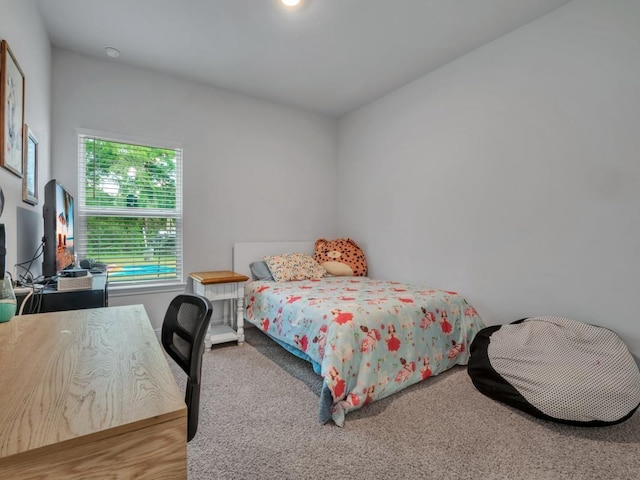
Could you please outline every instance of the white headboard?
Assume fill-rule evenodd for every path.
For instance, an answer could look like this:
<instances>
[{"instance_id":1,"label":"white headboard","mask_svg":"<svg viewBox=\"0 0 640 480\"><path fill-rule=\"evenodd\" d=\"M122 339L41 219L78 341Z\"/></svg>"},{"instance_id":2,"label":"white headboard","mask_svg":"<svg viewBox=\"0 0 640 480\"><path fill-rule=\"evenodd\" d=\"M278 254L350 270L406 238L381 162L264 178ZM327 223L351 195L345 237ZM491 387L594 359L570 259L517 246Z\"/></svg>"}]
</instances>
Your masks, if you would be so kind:
<instances>
[{"instance_id":1,"label":"white headboard","mask_svg":"<svg viewBox=\"0 0 640 480\"><path fill-rule=\"evenodd\" d=\"M299 252L313 254L315 247L315 241L307 241L301 242L236 242L233 247L233 271L239 274L248 275L251 279L250 263L256 261L262 260L265 255L276 255L286 253L297 253Z\"/></svg>"}]
</instances>

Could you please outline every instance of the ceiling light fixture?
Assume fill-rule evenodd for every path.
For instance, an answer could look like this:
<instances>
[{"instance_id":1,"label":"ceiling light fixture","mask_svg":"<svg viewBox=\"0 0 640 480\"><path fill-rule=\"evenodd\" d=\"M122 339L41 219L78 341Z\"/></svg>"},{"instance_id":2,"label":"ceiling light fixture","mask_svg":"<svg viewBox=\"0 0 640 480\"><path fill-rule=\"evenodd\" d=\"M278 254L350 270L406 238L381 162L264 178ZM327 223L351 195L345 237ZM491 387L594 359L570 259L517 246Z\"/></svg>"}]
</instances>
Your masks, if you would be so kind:
<instances>
[{"instance_id":1,"label":"ceiling light fixture","mask_svg":"<svg viewBox=\"0 0 640 480\"><path fill-rule=\"evenodd\" d=\"M297 6L300 2L300 0L281 0L282 4L283 4L288 7L293 7Z\"/></svg>"},{"instance_id":2,"label":"ceiling light fixture","mask_svg":"<svg viewBox=\"0 0 640 480\"><path fill-rule=\"evenodd\" d=\"M118 48L111 46L106 46L105 49L106 54L110 57L112 58L116 58L119 57L120 53L120 51Z\"/></svg>"}]
</instances>

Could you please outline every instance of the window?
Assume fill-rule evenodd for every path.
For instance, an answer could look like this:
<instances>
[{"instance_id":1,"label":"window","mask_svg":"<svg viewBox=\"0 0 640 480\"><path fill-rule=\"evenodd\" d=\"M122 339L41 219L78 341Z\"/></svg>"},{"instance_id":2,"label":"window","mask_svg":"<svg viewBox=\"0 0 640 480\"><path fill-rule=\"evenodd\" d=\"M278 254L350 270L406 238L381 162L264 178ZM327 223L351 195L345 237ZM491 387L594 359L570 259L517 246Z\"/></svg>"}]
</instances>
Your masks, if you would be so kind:
<instances>
[{"instance_id":1,"label":"window","mask_svg":"<svg viewBox=\"0 0 640 480\"><path fill-rule=\"evenodd\" d=\"M79 134L79 190L77 212L79 227L78 249L80 258L90 258L109 266L109 280L111 284L130 285L150 285L182 282L182 176L181 171L182 149L136 144L84 134Z\"/></svg>"}]
</instances>

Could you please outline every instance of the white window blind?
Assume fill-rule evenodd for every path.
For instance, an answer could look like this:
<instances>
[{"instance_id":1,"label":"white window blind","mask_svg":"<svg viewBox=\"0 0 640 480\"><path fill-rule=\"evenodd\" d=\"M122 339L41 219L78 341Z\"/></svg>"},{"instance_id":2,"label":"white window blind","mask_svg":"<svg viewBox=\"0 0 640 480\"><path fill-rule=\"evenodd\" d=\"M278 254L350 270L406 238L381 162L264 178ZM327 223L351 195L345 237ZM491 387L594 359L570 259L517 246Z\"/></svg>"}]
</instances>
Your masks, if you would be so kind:
<instances>
[{"instance_id":1,"label":"white window blind","mask_svg":"<svg viewBox=\"0 0 640 480\"><path fill-rule=\"evenodd\" d=\"M150 285L182 282L182 150L178 149L136 144L80 133L78 147L79 164L78 235L79 258L89 258L108 265L109 273L109 282L123 285Z\"/></svg>"}]
</instances>

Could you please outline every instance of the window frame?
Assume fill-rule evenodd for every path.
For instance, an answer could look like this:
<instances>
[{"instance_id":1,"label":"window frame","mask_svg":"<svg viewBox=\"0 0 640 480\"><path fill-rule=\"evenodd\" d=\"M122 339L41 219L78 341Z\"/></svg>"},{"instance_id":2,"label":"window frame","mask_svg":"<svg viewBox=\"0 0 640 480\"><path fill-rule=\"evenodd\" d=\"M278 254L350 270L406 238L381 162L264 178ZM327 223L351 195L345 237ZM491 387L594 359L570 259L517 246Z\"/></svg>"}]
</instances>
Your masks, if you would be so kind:
<instances>
[{"instance_id":1,"label":"window frame","mask_svg":"<svg viewBox=\"0 0 640 480\"><path fill-rule=\"evenodd\" d=\"M77 129L76 133L77 147L78 196L76 204L76 217L78 241L77 252L80 258L86 258L87 232L86 216L96 216L96 210L86 205L86 159L80 155L84 152L84 138L91 137L108 142L123 143L152 148L170 149L176 151L176 209L169 210L173 213L169 216L176 218L176 279L146 280L134 280L109 283L109 293L113 296L150 293L175 292L182 291L186 288L184 265L184 222L183 195L184 189L183 180L184 150L181 143L145 138L123 134L117 134L100 131L84 129ZM157 209L149 209L150 214L158 214Z\"/></svg>"}]
</instances>

